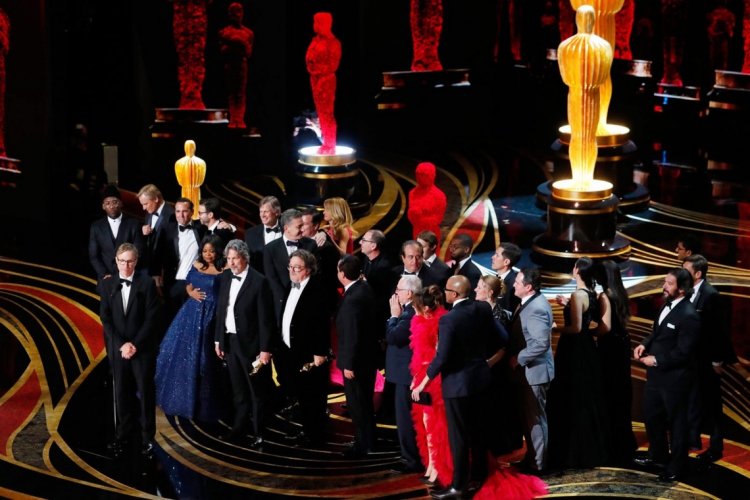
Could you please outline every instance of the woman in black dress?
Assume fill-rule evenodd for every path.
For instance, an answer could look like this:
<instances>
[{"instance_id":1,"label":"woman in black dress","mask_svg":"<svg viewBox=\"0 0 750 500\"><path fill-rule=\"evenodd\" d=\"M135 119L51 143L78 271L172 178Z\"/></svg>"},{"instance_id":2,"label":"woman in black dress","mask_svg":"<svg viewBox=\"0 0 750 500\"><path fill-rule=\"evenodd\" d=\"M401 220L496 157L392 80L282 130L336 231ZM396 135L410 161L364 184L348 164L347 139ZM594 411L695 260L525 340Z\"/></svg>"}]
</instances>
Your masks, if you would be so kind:
<instances>
[{"instance_id":1,"label":"woman in black dress","mask_svg":"<svg viewBox=\"0 0 750 500\"><path fill-rule=\"evenodd\" d=\"M623 285L620 270L616 263L610 260L605 260L598 265L596 271L597 280L603 290L598 299L601 320L594 333L598 339L597 345L601 361L606 402L612 441L612 459L617 460L629 460L637 449L637 443L632 429L631 416L632 394L631 363L632 350L627 325L631 314L628 295Z\"/></svg>"},{"instance_id":2,"label":"woman in black dress","mask_svg":"<svg viewBox=\"0 0 750 500\"><path fill-rule=\"evenodd\" d=\"M594 269L593 261L586 256L577 261L573 270L573 276L576 282L576 291L571 295L570 300L558 295L555 301L564 306L565 327L554 326L552 331L560 334L555 355L555 376L550 386L547 407L549 427L549 450L548 461L550 468L587 468L602 465L608 460L610 451L609 424L607 419L600 364L595 342L590 327L591 320L599 320L598 305L593 277Z\"/></svg>"}]
</instances>

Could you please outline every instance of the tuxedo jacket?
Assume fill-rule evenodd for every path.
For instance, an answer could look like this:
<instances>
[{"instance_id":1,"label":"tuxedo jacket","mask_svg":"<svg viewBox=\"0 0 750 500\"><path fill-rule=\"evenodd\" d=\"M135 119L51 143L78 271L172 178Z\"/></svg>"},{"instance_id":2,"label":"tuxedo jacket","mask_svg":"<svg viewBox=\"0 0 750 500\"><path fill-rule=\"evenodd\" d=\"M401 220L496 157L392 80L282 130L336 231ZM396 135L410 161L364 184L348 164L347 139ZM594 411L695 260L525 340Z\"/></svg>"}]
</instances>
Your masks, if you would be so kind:
<instances>
[{"instance_id":1,"label":"tuxedo jacket","mask_svg":"<svg viewBox=\"0 0 750 500\"><path fill-rule=\"evenodd\" d=\"M115 260L117 250L122 243L130 243L135 245L138 251L139 259L138 268L142 268L147 261L145 242L140 221L122 213L122 219L118 231L117 238L114 237L106 216L92 223L90 231L89 250L90 261L100 280L107 274L115 275L119 273Z\"/></svg>"},{"instance_id":2,"label":"tuxedo jacket","mask_svg":"<svg viewBox=\"0 0 750 500\"><path fill-rule=\"evenodd\" d=\"M216 228L215 230L206 229L205 236L211 235L215 235L220 238L225 246L230 241L234 238L234 234L235 234L232 230L227 228L223 229Z\"/></svg>"},{"instance_id":3,"label":"tuxedo jacket","mask_svg":"<svg viewBox=\"0 0 750 500\"><path fill-rule=\"evenodd\" d=\"M264 252L265 244L265 226L261 223L245 231L245 241L249 248L250 261L249 262L250 266L258 272L264 274ZM282 228L279 233L283 232Z\"/></svg>"},{"instance_id":4,"label":"tuxedo jacket","mask_svg":"<svg viewBox=\"0 0 750 500\"><path fill-rule=\"evenodd\" d=\"M165 282L174 282L180 261L179 240L179 224L175 221L169 223L161 229L160 233L162 238L158 245L159 249L156 255L159 260L164 271L164 276ZM200 254L200 244L206 232L206 227L201 224L199 220L192 221L190 230L198 246L198 251Z\"/></svg>"},{"instance_id":5,"label":"tuxedo jacket","mask_svg":"<svg viewBox=\"0 0 750 500\"><path fill-rule=\"evenodd\" d=\"M524 367L526 378L530 385L539 385L549 383L554 379L554 360L552 352L552 341L551 334L553 322L553 315L551 305L541 293L537 293L520 307L513 317L510 338L507 352L508 356L517 356L518 364Z\"/></svg>"},{"instance_id":6,"label":"tuxedo jacket","mask_svg":"<svg viewBox=\"0 0 750 500\"><path fill-rule=\"evenodd\" d=\"M264 274L269 283L274 296L275 309L278 314L281 310L281 306L285 299L291 282L288 268L289 262L289 254L283 237L275 240L266 245L263 250L263 260ZM318 249L317 245L313 239L303 237L299 240L297 248L311 252L317 259Z\"/></svg>"},{"instance_id":7,"label":"tuxedo jacket","mask_svg":"<svg viewBox=\"0 0 750 500\"><path fill-rule=\"evenodd\" d=\"M128 285L121 285L118 272L111 277L103 280L101 288L100 317L104 330L107 349L113 348L112 356L127 342L131 342L135 346L137 351L136 356L154 355L158 352L159 336L157 331L158 323L159 305L158 294L154 280L149 277L143 277L138 273L134 273L128 300L127 311L123 310L121 287Z\"/></svg>"},{"instance_id":8,"label":"tuxedo jacket","mask_svg":"<svg viewBox=\"0 0 750 500\"><path fill-rule=\"evenodd\" d=\"M374 308L375 295L370 285L366 281L358 280L352 284L345 293L338 310L335 321L338 334L338 344L337 367L342 370L374 370L375 339Z\"/></svg>"},{"instance_id":9,"label":"tuxedo jacket","mask_svg":"<svg viewBox=\"0 0 750 500\"><path fill-rule=\"evenodd\" d=\"M492 314L492 309L488 302L477 302L469 299L454 305L450 312L439 319L438 342L437 352L427 370L427 376L433 380L439 373L442 377L442 393L444 398L453 398L464 397L480 393L488 387L491 375L487 359L502 347L504 334L502 327Z\"/></svg>"},{"instance_id":10,"label":"tuxedo jacket","mask_svg":"<svg viewBox=\"0 0 750 500\"><path fill-rule=\"evenodd\" d=\"M415 315L415 311L411 303L405 306L402 313L399 317L392 317L388 320L386 328L386 340L387 344L386 357L386 381L404 385L410 385L413 378L410 371L410 365L412 357L412 351L410 345L410 338L411 332L410 328L412 319Z\"/></svg>"},{"instance_id":11,"label":"tuxedo jacket","mask_svg":"<svg viewBox=\"0 0 750 500\"><path fill-rule=\"evenodd\" d=\"M658 325L658 319L666 304L657 313L652 332L642 343L647 353L656 357L657 367L647 367L647 382L656 385L661 388L673 390L685 389L690 380L692 365L700 334L701 324L700 318L693 304L686 298L673 306L662 322Z\"/></svg>"},{"instance_id":12,"label":"tuxedo jacket","mask_svg":"<svg viewBox=\"0 0 750 500\"><path fill-rule=\"evenodd\" d=\"M731 344L731 338L729 326L730 317L725 307L725 303L722 296L708 281L704 280L699 289L693 304L701 319L701 329L697 349L696 362L705 365L712 362L732 364L738 361Z\"/></svg>"},{"instance_id":13,"label":"tuxedo jacket","mask_svg":"<svg viewBox=\"0 0 750 500\"><path fill-rule=\"evenodd\" d=\"M317 276L312 276L302 292L294 309L290 326L290 347L294 363L301 365L307 362L313 361L313 356L327 356L330 348L330 319L326 305L326 298L321 277ZM281 317L283 318L287 304L285 299ZM281 340L281 332L278 336Z\"/></svg>"},{"instance_id":14,"label":"tuxedo jacket","mask_svg":"<svg viewBox=\"0 0 750 500\"><path fill-rule=\"evenodd\" d=\"M482 274L481 270L480 270L470 257L459 270L458 275L465 276L469 280L470 284L470 297L473 301L476 295L475 288L477 287L479 279L481 278Z\"/></svg>"},{"instance_id":15,"label":"tuxedo jacket","mask_svg":"<svg viewBox=\"0 0 750 500\"><path fill-rule=\"evenodd\" d=\"M428 287L434 285L439 285L442 289L445 285L447 279L429 266L423 264L416 276L420 278L423 287ZM391 283L389 296L393 294L404 272L404 266L400 265L392 268L391 273Z\"/></svg>"},{"instance_id":16,"label":"tuxedo jacket","mask_svg":"<svg viewBox=\"0 0 750 500\"><path fill-rule=\"evenodd\" d=\"M234 314L237 335L242 351L247 358L254 359L261 352L270 352L274 349L277 336L277 331L271 291L267 281L263 275L248 267L248 272L242 284L235 301L233 311L228 311L229 295L233 275L230 269L225 270L222 274L216 312L215 341L219 343L219 348L224 351L228 341L225 323L227 314Z\"/></svg>"},{"instance_id":17,"label":"tuxedo jacket","mask_svg":"<svg viewBox=\"0 0 750 500\"><path fill-rule=\"evenodd\" d=\"M514 287L514 283L518 272L511 269L503 281L506 288L505 294L499 298L498 303L502 309L504 309L514 313L516 309L521 302L521 299L515 296Z\"/></svg>"},{"instance_id":18,"label":"tuxedo jacket","mask_svg":"<svg viewBox=\"0 0 750 500\"><path fill-rule=\"evenodd\" d=\"M437 257L436 257L434 261L430 264L430 268L435 271L445 279L445 281L453 274L450 266L447 265L444 261Z\"/></svg>"},{"instance_id":19,"label":"tuxedo jacket","mask_svg":"<svg viewBox=\"0 0 750 500\"><path fill-rule=\"evenodd\" d=\"M161 216L156 218L156 223L151 233L146 237L147 257L147 264L150 276L155 276L161 274L163 264L160 259L159 254L161 250L160 245L163 230L171 223L176 223L174 208L165 202L162 209ZM145 224L150 226L151 222L154 217L152 214L147 214Z\"/></svg>"}]
</instances>

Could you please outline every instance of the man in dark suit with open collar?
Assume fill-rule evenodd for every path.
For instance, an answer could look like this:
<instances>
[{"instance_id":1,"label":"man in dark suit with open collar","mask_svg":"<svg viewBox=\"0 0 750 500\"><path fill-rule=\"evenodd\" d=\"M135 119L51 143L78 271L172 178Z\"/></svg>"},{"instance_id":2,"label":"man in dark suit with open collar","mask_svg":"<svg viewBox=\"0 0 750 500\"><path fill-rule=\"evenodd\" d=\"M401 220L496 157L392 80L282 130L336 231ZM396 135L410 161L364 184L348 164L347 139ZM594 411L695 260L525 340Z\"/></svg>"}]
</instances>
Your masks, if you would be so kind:
<instances>
[{"instance_id":1,"label":"man in dark suit with open collar","mask_svg":"<svg viewBox=\"0 0 750 500\"><path fill-rule=\"evenodd\" d=\"M392 268L391 273L391 295L394 292L398 282L402 276L409 275L415 275L421 280L423 287L428 287L432 285L437 285L441 287L445 285L445 277L441 275L423 263L423 249L421 244L415 240L408 240L402 244L401 251L401 257L403 264Z\"/></svg>"},{"instance_id":2,"label":"man in dark suit with open collar","mask_svg":"<svg viewBox=\"0 0 750 500\"><path fill-rule=\"evenodd\" d=\"M116 454L121 452L133 427L135 414L140 413L142 436L142 452L148 455L152 454L155 431L155 390L154 379L159 342L156 328L159 323L157 316L159 309L158 295L154 281L134 272L138 259L138 251L134 245L126 243L118 248L116 257L118 273L102 281L100 308L100 317L104 330L107 352L113 371L118 422L115 439L109 446ZM135 403L136 390L140 396L140 406Z\"/></svg>"},{"instance_id":3,"label":"man in dark suit with open collar","mask_svg":"<svg viewBox=\"0 0 750 500\"><path fill-rule=\"evenodd\" d=\"M663 288L663 295L666 301L660 310L651 333L634 351L634 358L647 366L647 377L643 398L644 421L649 442L648 457L634 459L638 465L646 466L667 467L656 479L661 482L670 482L687 473L688 457L688 432L687 407L690 388L693 381L693 362L701 328L700 317L689 299L693 292L693 281L688 271L680 267L668 271Z\"/></svg>"},{"instance_id":4,"label":"man in dark suit with open collar","mask_svg":"<svg viewBox=\"0 0 750 500\"><path fill-rule=\"evenodd\" d=\"M282 237L267 244L263 251L264 274L268 280L273 293L275 310L279 319L283 303L290 284L290 275L288 269L290 254L297 249L307 250L317 256L318 248L314 240L302 236L302 215L300 211L295 209L287 209L279 219L279 224L282 228Z\"/></svg>"},{"instance_id":5,"label":"man in dark suit with open collar","mask_svg":"<svg viewBox=\"0 0 750 500\"><path fill-rule=\"evenodd\" d=\"M154 278L161 294L163 285L162 274L163 270L162 263L157 255L160 251L159 245L162 230L170 223L175 221L174 209L166 203L159 189L154 184L148 184L142 188L137 195L143 210L147 212L145 223L142 227L142 232L146 239L146 244L147 252L145 265L148 270L148 274Z\"/></svg>"},{"instance_id":6,"label":"man in dark suit with open collar","mask_svg":"<svg viewBox=\"0 0 750 500\"><path fill-rule=\"evenodd\" d=\"M124 243L134 244L141 256L145 253L144 238L142 233L140 221L122 213L122 202L120 193L116 186L108 184L102 195L102 206L107 216L92 223L90 232L89 251L90 261L97 274L98 282L112 275L117 274L118 270L115 260L116 250Z\"/></svg>"},{"instance_id":7,"label":"man in dark suit with open collar","mask_svg":"<svg viewBox=\"0 0 750 500\"><path fill-rule=\"evenodd\" d=\"M386 333L386 381L395 385L394 396L396 421L399 441L402 457L402 462L390 470L396 473L420 473L424 471L416 441L416 434L411 414L410 389L413 379L410 369L410 365L412 358L412 351L410 346L411 322L415 312L412 302L414 294L423 288L421 282L416 276L403 276L397 286L396 293L390 300L390 309L391 317L387 320Z\"/></svg>"},{"instance_id":8,"label":"man in dark suit with open collar","mask_svg":"<svg viewBox=\"0 0 750 500\"><path fill-rule=\"evenodd\" d=\"M286 372L285 379L292 384L299 401L302 429L299 433L287 435L285 439L295 446L317 446L323 443L327 415L326 411L329 365L325 364L330 348L330 319L321 277L317 272L317 264L315 256L306 250L296 250L291 254L289 262L289 272L291 283L281 316L281 341L274 361L279 372ZM303 364L315 363L308 371L302 371Z\"/></svg>"},{"instance_id":9,"label":"man in dark suit with open collar","mask_svg":"<svg viewBox=\"0 0 750 500\"><path fill-rule=\"evenodd\" d=\"M486 432L487 423L485 407L491 374L490 368L503 357L502 345L507 334L494 318L489 303L468 300L470 282L465 276L454 276L448 279L445 290L447 302L453 304L452 311L440 318L437 351L426 372L426 376L414 390L414 399L439 373L442 378L442 390L448 424L448 434L454 468L452 484L442 490L429 493L434 499L461 498L467 495L471 481L477 489L487 477L488 442Z\"/></svg>"},{"instance_id":10,"label":"man in dark suit with open collar","mask_svg":"<svg viewBox=\"0 0 750 500\"><path fill-rule=\"evenodd\" d=\"M454 263L451 268L452 274L466 276L470 283L470 290L469 298L474 300L476 296L475 289L482 274L481 270L478 268L471 258L474 243L472 238L466 234L457 234L451 241L448 248Z\"/></svg>"},{"instance_id":11,"label":"man in dark suit with open collar","mask_svg":"<svg viewBox=\"0 0 750 500\"><path fill-rule=\"evenodd\" d=\"M345 290L335 321L338 335L338 348L337 367L342 370L344 377L344 387L348 408L354 427L354 446L342 454L345 458L359 458L370 453L375 442L375 427L373 403L375 377L374 346L375 340L373 306L375 296L369 284L361 278L361 264L358 258L352 255L344 255L338 263L338 277Z\"/></svg>"},{"instance_id":12,"label":"man in dark suit with open collar","mask_svg":"<svg viewBox=\"0 0 750 500\"><path fill-rule=\"evenodd\" d=\"M249 267L249 252L246 244L240 240L231 240L224 249L228 268L222 274L217 305L215 339L217 355L222 359L226 359L232 387L235 416L231 432L218 437L223 440L235 440L244 435L252 418L254 439L249 446L262 451L266 421L270 413L269 398L273 383L271 367L265 366L250 377L255 362L269 365L277 334L276 323L273 310L271 290L265 277Z\"/></svg>"},{"instance_id":13,"label":"man in dark suit with open collar","mask_svg":"<svg viewBox=\"0 0 750 500\"><path fill-rule=\"evenodd\" d=\"M724 364L733 364L739 362L732 347L728 322L730 317L725 310L721 294L707 281L708 261L699 253L687 257L683 263L683 268L689 272L693 280L694 293L690 298L701 319L701 327L695 361L695 381L691 388L688 405L689 433L689 445L691 449L702 449L700 436L703 425L710 430L710 440L708 449L697 457L704 461L713 462L723 457L723 407L721 385L721 376Z\"/></svg>"},{"instance_id":14,"label":"man in dark suit with open collar","mask_svg":"<svg viewBox=\"0 0 750 500\"><path fill-rule=\"evenodd\" d=\"M245 231L245 241L248 247L250 258L250 264L253 269L262 274L264 273L263 249L269 243L277 239L281 238L283 228L279 226L278 221L281 211L281 206L279 200L273 196L265 196L259 203L259 213L261 223Z\"/></svg>"},{"instance_id":15,"label":"man in dark suit with open collar","mask_svg":"<svg viewBox=\"0 0 750 500\"><path fill-rule=\"evenodd\" d=\"M436 233L426 230L419 233L416 239L423 247L423 258L425 265L429 265L431 269L443 276L445 281L453 274L450 267L442 260L437 255L437 251L438 239Z\"/></svg>"},{"instance_id":16,"label":"man in dark suit with open collar","mask_svg":"<svg viewBox=\"0 0 750 500\"><path fill-rule=\"evenodd\" d=\"M517 274L513 267L517 265L520 260L522 254L521 250L517 245L510 243L505 243L500 245L492 257L491 264L493 270L497 272L499 278L503 280L506 288L506 293L497 301L501 308L513 314L522 300L515 296L514 285Z\"/></svg>"}]
</instances>

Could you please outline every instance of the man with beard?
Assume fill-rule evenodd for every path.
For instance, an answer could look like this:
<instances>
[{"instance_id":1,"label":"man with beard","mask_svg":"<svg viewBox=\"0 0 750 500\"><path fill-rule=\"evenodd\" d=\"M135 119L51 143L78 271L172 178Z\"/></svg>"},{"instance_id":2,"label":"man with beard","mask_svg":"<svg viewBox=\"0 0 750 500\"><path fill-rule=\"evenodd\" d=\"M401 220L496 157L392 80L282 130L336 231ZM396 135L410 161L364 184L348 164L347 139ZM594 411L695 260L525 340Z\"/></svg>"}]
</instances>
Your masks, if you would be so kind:
<instances>
[{"instance_id":1,"label":"man with beard","mask_svg":"<svg viewBox=\"0 0 750 500\"><path fill-rule=\"evenodd\" d=\"M676 267L667 274L663 288L663 296L666 301L659 312L651 333L634 351L634 358L647 367L647 377L643 399L644 421L649 442L648 456L635 458L635 463L642 466L653 466L664 470L656 480L662 482L670 482L687 473L688 451L688 430L687 407L689 391L692 383L692 365L701 327L700 318L690 299L693 293L693 281L689 271Z\"/></svg>"},{"instance_id":2,"label":"man with beard","mask_svg":"<svg viewBox=\"0 0 750 500\"><path fill-rule=\"evenodd\" d=\"M454 263L451 269L453 275L461 275L467 277L470 283L470 290L469 298L474 300L476 295L475 289L476 289L478 282L482 275L481 271L471 259L471 255L474 244L473 240L468 234L457 234L452 240L448 248Z\"/></svg>"},{"instance_id":3,"label":"man with beard","mask_svg":"<svg viewBox=\"0 0 750 500\"><path fill-rule=\"evenodd\" d=\"M225 246L234 236L236 229L234 226L225 222L221 218L221 206L218 198L207 198L200 201L198 214L201 224L207 228L206 235L215 235L219 237Z\"/></svg>"}]
</instances>

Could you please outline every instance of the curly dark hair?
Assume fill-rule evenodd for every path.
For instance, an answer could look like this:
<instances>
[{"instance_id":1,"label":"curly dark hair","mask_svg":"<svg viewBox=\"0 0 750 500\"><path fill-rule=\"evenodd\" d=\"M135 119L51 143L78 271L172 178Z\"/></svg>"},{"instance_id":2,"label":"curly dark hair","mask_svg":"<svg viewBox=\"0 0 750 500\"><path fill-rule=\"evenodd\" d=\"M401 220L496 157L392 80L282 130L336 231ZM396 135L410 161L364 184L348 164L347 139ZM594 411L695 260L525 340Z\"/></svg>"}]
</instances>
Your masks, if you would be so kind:
<instances>
[{"instance_id":1,"label":"curly dark hair","mask_svg":"<svg viewBox=\"0 0 750 500\"><path fill-rule=\"evenodd\" d=\"M216 254L216 258L214 265L217 271L222 271L226 264L226 259L224 255L224 244L222 239L215 235L206 235L200 243L200 248L197 260L201 265L201 269L204 270L208 268L208 264L204 259L202 253L206 244L211 244Z\"/></svg>"}]
</instances>

